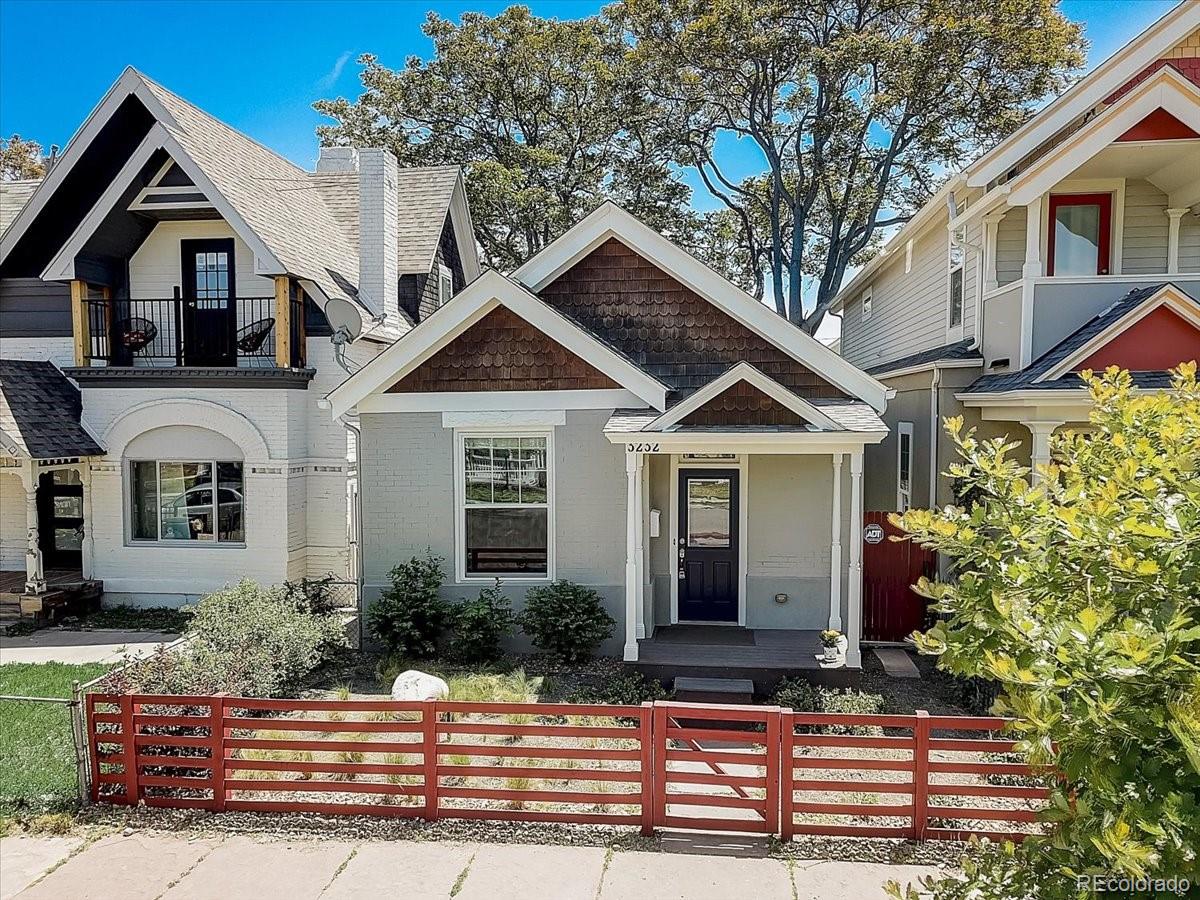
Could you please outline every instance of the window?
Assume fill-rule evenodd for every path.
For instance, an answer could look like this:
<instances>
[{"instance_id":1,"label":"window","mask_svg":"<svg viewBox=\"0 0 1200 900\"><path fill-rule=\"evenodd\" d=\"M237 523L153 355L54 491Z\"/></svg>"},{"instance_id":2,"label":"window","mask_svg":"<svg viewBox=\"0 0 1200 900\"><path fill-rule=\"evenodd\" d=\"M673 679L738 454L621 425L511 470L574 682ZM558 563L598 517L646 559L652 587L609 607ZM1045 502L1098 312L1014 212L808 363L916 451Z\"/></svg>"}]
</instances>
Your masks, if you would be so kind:
<instances>
[{"instance_id":1,"label":"window","mask_svg":"<svg viewBox=\"0 0 1200 900\"><path fill-rule=\"evenodd\" d=\"M949 329L961 331L963 317L964 297L964 253L962 247L956 243L952 235L950 242L949 255Z\"/></svg>"},{"instance_id":2,"label":"window","mask_svg":"<svg viewBox=\"0 0 1200 900\"><path fill-rule=\"evenodd\" d=\"M1065 276L1109 275L1111 234L1112 194L1073 194L1069 195L1051 195L1049 202L1049 232L1047 236L1047 274Z\"/></svg>"},{"instance_id":3,"label":"window","mask_svg":"<svg viewBox=\"0 0 1200 900\"><path fill-rule=\"evenodd\" d=\"M460 435L458 443L458 469L461 503L459 511L459 574L465 578L545 578L551 576L551 508L550 435L498 434L494 435Z\"/></svg>"},{"instance_id":4,"label":"window","mask_svg":"<svg viewBox=\"0 0 1200 900\"><path fill-rule=\"evenodd\" d=\"M439 264L438 269L438 300L439 306L446 304L452 297L454 293L452 272L447 266Z\"/></svg>"},{"instance_id":5,"label":"window","mask_svg":"<svg viewBox=\"0 0 1200 900\"><path fill-rule=\"evenodd\" d=\"M243 464L239 462L138 460L130 463L130 487L131 536L134 541L236 543L244 543L244 495Z\"/></svg>"},{"instance_id":6,"label":"window","mask_svg":"<svg viewBox=\"0 0 1200 900\"><path fill-rule=\"evenodd\" d=\"M897 511L902 512L911 507L912 477L912 444L913 426L911 422L899 422L897 432L898 439L897 450Z\"/></svg>"},{"instance_id":7,"label":"window","mask_svg":"<svg viewBox=\"0 0 1200 900\"><path fill-rule=\"evenodd\" d=\"M868 321L872 314L872 291L869 286L862 294L862 321Z\"/></svg>"}]
</instances>

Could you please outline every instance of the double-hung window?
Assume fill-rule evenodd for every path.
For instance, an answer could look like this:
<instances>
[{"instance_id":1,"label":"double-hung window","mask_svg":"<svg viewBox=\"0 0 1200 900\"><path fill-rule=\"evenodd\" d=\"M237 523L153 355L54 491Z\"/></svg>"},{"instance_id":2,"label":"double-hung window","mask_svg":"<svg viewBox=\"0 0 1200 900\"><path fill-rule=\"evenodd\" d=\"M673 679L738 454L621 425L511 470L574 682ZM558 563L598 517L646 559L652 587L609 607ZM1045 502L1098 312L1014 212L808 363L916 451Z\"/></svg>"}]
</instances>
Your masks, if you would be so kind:
<instances>
[{"instance_id":1,"label":"double-hung window","mask_svg":"<svg viewBox=\"0 0 1200 900\"><path fill-rule=\"evenodd\" d=\"M129 465L131 537L133 541L176 542L243 543L245 539L244 524L244 483L242 462L218 461L134 460Z\"/></svg>"},{"instance_id":2,"label":"double-hung window","mask_svg":"<svg viewBox=\"0 0 1200 900\"><path fill-rule=\"evenodd\" d=\"M457 533L458 574L463 578L552 578L552 505L551 436L547 434L461 434L456 437L459 498Z\"/></svg>"}]
</instances>

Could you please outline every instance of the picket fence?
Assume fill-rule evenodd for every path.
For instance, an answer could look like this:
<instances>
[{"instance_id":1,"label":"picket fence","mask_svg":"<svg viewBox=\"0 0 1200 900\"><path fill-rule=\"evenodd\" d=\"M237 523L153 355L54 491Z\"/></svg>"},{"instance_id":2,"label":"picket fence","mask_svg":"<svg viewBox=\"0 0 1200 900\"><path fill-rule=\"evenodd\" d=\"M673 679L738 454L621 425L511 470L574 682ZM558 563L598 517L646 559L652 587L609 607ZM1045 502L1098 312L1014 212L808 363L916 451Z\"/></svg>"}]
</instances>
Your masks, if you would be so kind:
<instances>
[{"instance_id":1,"label":"picket fence","mask_svg":"<svg viewBox=\"0 0 1200 900\"><path fill-rule=\"evenodd\" d=\"M284 812L599 824L637 827L647 835L660 827L773 834L789 840L797 834L959 840L970 834L1019 839L1031 832L1048 797L1046 778L1013 756L1014 742L1001 736L1007 720L987 717L815 714L770 707L657 702L633 706L583 704L303 699L90 694L86 704L91 798L99 802L226 811Z\"/></svg>"}]
</instances>

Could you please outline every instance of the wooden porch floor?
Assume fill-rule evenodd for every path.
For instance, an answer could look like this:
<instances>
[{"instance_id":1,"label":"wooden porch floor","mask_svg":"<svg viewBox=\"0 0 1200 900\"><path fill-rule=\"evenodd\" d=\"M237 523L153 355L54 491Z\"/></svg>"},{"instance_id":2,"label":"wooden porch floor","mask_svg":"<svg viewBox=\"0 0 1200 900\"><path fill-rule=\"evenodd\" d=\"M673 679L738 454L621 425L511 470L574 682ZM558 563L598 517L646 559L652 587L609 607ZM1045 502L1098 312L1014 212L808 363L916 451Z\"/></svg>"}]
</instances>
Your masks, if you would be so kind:
<instances>
[{"instance_id":1,"label":"wooden porch floor","mask_svg":"<svg viewBox=\"0 0 1200 900\"><path fill-rule=\"evenodd\" d=\"M44 576L47 587L46 592L36 597L25 596L26 573L22 570L0 570L0 620L7 622L28 615L39 617L44 616L54 619L65 614L76 614L98 605L103 592L102 581L84 578L79 570L46 570Z\"/></svg>"}]
</instances>

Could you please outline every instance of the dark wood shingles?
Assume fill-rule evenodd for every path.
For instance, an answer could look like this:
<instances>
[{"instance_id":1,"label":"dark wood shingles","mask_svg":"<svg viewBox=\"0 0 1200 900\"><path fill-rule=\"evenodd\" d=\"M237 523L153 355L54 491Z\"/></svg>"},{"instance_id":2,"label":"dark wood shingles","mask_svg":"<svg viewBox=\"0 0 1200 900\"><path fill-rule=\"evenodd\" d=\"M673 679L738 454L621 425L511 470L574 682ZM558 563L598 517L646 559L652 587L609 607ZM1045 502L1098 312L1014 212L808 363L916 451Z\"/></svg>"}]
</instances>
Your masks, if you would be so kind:
<instances>
[{"instance_id":1,"label":"dark wood shingles","mask_svg":"<svg viewBox=\"0 0 1200 900\"><path fill-rule=\"evenodd\" d=\"M680 420L682 425L720 426L725 425L763 425L802 426L808 423L803 418L756 387L744 381L739 381Z\"/></svg>"},{"instance_id":2,"label":"dark wood shingles","mask_svg":"<svg viewBox=\"0 0 1200 900\"><path fill-rule=\"evenodd\" d=\"M612 389L620 387L612 379L549 337L505 307L498 307L387 390L392 393Z\"/></svg>"},{"instance_id":3,"label":"dark wood shingles","mask_svg":"<svg viewBox=\"0 0 1200 900\"><path fill-rule=\"evenodd\" d=\"M600 245L541 291L541 297L627 356L683 396L712 380L743 360L803 397L846 397L845 393L614 238ZM780 318L779 329L796 327Z\"/></svg>"}]
</instances>

